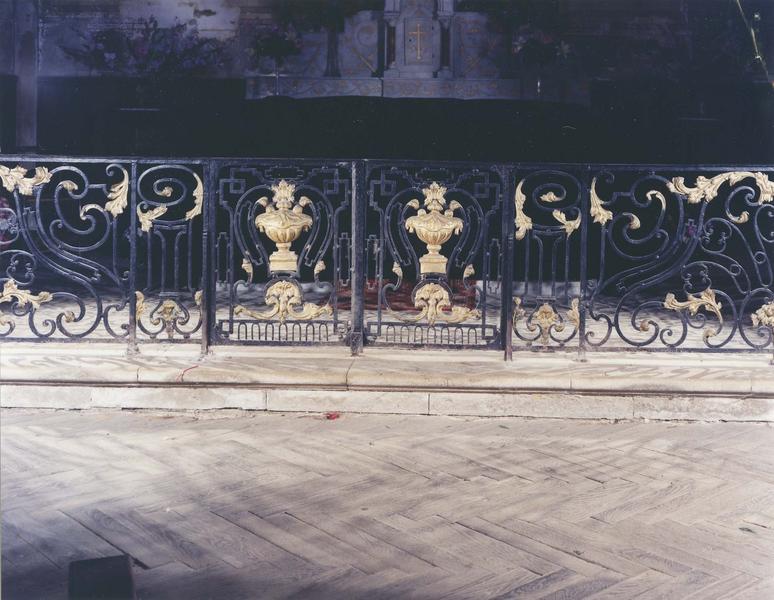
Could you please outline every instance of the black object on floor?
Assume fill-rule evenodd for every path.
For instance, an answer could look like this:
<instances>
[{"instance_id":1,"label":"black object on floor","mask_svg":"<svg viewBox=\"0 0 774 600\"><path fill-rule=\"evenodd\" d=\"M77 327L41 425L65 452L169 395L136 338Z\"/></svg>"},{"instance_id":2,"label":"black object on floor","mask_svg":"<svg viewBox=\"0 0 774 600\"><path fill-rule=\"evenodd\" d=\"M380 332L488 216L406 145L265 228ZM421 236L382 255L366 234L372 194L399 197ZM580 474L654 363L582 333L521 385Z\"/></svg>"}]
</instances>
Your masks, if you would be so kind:
<instances>
[{"instance_id":1,"label":"black object on floor","mask_svg":"<svg viewBox=\"0 0 774 600\"><path fill-rule=\"evenodd\" d=\"M135 600L135 591L130 558L127 554L109 557L76 561L71 562L69 566L68 587L68 594L69 600Z\"/></svg>"}]
</instances>

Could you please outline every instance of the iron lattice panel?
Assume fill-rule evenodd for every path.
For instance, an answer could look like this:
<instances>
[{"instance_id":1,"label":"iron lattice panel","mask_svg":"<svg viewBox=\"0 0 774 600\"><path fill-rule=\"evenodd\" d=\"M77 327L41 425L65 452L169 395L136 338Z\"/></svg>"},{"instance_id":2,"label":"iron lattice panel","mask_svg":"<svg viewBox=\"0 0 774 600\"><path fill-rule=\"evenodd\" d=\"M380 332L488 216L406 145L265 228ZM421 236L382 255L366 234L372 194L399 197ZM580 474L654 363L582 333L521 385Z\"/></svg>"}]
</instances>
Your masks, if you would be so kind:
<instances>
[{"instance_id":1,"label":"iron lattice panel","mask_svg":"<svg viewBox=\"0 0 774 600\"><path fill-rule=\"evenodd\" d=\"M342 343L348 330L351 308L351 167L350 163L261 162L219 165L218 198L215 212L214 265L215 296L214 340L218 342L283 344Z\"/></svg>"},{"instance_id":2,"label":"iron lattice panel","mask_svg":"<svg viewBox=\"0 0 774 600\"><path fill-rule=\"evenodd\" d=\"M503 181L500 172L495 166L407 165L368 165L365 190L366 214L365 332L367 343L458 347L497 347L501 344L500 325L502 210Z\"/></svg>"}]
</instances>

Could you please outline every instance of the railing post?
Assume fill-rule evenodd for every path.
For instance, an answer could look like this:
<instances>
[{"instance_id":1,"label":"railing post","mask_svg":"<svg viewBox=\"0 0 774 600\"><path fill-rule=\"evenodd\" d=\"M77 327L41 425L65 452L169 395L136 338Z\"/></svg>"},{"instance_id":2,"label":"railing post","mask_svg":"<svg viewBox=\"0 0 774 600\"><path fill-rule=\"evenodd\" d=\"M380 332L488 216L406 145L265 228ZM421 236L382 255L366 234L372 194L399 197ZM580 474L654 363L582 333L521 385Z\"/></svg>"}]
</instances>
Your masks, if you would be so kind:
<instances>
[{"instance_id":1,"label":"railing post","mask_svg":"<svg viewBox=\"0 0 774 600\"><path fill-rule=\"evenodd\" d=\"M129 221L129 241L130 253L128 302L129 306L128 340L127 355L134 355L139 353L137 341L137 215L136 211L137 179L137 161L133 160L131 164L130 208Z\"/></svg>"},{"instance_id":2,"label":"railing post","mask_svg":"<svg viewBox=\"0 0 774 600\"><path fill-rule=\"evenodd\" d=\"M207 161L203 166L203 178L206 183L204 199L204 206L202 212L202 283L201 287L202 293L201 303L199 308L201 317L201 357L206 356L210 352L212 326L214 313L215 301L215 292L213 278L213 255L211 249L211 240L215 237L211 235L214 228L214 210L216 194L215 188L216 184L216 169L211 161Z\"/></svg>"},{"instance_id":3,"label":"railing post","mask_svg":"<svg viewBox=\"0 0 774 600\"><path fill-rule=\"evenodd\" d=\"M364 305L365 283L365 260L366 256L365 237L366 220L365 175L365 161L353 161L351 166L352 182L351 208L352 212L352 251L353 255L351 281L351 320L349 334L349 342L352 355L357 355L362 353L364 341Z\"/></svg>"},{"instance_id":4,"label":"railing post","mask_svg":"<svg viewBox=\"0 0 774 600\"><path fill-rule=\"evenodd\" d=\"M513 291L513 269L514 237L515 231L513 198L515 186L514 175L514 167L504 165L499 168L502 180L502 235L501 248L502 252L501 269L501 335L504 353L504 360L508 361L512 360L512 340L513 334L512 323L513 301L512 297Z\"/></svg>"}]
</instances>

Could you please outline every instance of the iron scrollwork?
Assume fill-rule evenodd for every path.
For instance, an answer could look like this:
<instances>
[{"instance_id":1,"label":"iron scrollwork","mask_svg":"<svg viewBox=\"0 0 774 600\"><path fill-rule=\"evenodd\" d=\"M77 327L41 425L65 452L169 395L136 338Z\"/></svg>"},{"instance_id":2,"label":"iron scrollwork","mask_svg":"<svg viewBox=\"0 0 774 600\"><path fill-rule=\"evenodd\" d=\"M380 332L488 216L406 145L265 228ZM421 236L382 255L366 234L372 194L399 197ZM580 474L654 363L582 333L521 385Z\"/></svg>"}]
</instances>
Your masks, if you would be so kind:
<instances>
[{"instance_id":1,"label":"iron scrollwork","mask_svg":"<svg viewBox=\"0 0 774 600\"><path fill-rule=\"evenodd\" d=\"M774 239L773 182L761 171L734 171L710 175L660 175L653 171L643 174L619 169L599 172L591 182L591 212L599 232L590 231L590 239L599 240L599 264L590 264L588 319L584 340L591 348L675 348L698 349L760 350L773 343L772 333L757 316L772 296ZM598 191L601 181L610 199L603 202Z\"/></svg>"},{"instance_id":2,"label":"iron scrollwork","mask_svg":"<svg viewBox=\"0 0 774 600\"><path fill-rule=\"evenodd\" d=\"M118 173L126 173L125 165L74 160L66 165L0 166L0 275L2 314L0 318L0 338L40 340L47 339L82 339L88 336L106 339L124 339L129 335L128 318L128 288L129 274L125 260L129 253L126 220L103 208L110 203L112 190L121 183L110 183ZM95 217L89 211L97 206L105 213ZM108 183L92 183L104 177Z\"/></svg>"}]
</instances>

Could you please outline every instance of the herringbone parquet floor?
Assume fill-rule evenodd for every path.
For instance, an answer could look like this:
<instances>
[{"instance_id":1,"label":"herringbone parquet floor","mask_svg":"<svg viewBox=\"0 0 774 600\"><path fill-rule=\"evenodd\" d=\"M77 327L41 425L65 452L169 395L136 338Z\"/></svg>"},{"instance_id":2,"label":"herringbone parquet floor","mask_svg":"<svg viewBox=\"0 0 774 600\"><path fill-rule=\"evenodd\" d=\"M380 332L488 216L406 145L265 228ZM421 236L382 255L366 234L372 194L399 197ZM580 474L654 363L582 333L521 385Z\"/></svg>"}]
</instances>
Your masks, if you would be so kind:
<instances>
[{"instance_id":1,"label":"herringbone parquet floor","mask_svg":"<svg viewBox=\"0 0 774 600\"><path fill-rule=\"evenodd\" d=\"M332 421L313 415L239 414L203 418L120 412L29 412L10 410L2 412L2 540L3 598L65 598L67 566L73 560L127 553L132 557L139 598L331 598L403 599L572 598L774 599L774 427L758 424L603 423L578 421L348 415Z\"/></svg>"}]
</instances>

